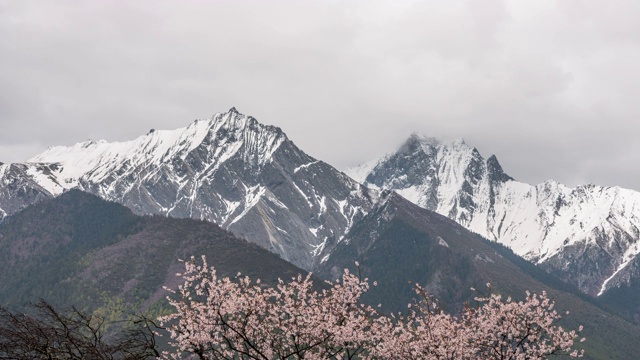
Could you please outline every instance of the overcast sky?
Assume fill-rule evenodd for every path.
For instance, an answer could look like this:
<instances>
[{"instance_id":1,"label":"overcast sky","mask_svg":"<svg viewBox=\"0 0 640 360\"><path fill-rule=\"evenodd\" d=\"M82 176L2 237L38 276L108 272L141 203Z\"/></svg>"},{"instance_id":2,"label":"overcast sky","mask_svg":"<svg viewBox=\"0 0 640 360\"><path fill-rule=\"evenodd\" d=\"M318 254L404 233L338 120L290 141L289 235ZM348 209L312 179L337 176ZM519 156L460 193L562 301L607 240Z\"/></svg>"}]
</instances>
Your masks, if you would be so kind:
<instances>
[{"instance_id":1,"label":"overcast sky","mask_svg":"<svg viewBox=\"0 0 640 360\"><path fill-rule=\"evenodd\" d=\"M376 157L394 149L413 132L444 138L463 138L487 157L495 153L509 175L532 184L552 178L572 186L590 183L640 189L640 1L536 0L431 1L373 0L351 1L58 1L0 0L0 162L21 162L52 145L69 145L89 139L129 140L151 130L184 127L192 121L234 107L264 123L280 126L304 151L341 169Z\"/></svg>"}]
</instances>

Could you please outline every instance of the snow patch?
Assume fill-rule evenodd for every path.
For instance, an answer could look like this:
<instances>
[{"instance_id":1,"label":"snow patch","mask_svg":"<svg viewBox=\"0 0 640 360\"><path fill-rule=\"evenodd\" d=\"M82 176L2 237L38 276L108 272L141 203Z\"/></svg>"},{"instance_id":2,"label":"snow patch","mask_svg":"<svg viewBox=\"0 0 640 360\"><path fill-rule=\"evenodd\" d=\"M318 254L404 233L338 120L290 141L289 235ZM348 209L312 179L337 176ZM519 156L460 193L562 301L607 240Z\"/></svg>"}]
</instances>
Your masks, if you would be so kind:
<instances>
[{"instance_id":1,"label":"snow patch","mask_svg":"<svg viewBox=\"0 0 640 360\"><path fill-rule=\"evenodd\" d=\"M381 160L376 159L357 166L355 167L344 169L344 173L351 178L359 183L364 184L367 177L375 167Z\"/></svg>"},{"instance_id":2,"label":"snow patch","mask_svg":"<svg viewBox=\"0 0 640 360\"><path fill-rule=\"evenodd\" d=\"M294 174L298 172L299 170L307 168L310 166L311 166L320 162L321 161L315 161L305 164L299 166L294 169Z\"/></svg>"},{"instance_id":3,"label":"snow patch","mask_svg":"<svg viewBox=\"0 0 640 360\"><path fill-rule=\"evenodd\" d=\"M258 185L253 187L246 189L244 207L242 213L235 218L227 227L229 227L244 217L259 201L265 193L266 189L263 187Z\"/></svg>"},{"instance_id":4,"label":"snow patch","mask_svg":"<svg viewBox=\"0 0 640 360\"><path fill-rule=\"evenodd\" d=\"M438 244L441 246L445 246L443 247L449 248L449 246L447 242L441 237L438 236Z\"/></svg>"}]
</instances>

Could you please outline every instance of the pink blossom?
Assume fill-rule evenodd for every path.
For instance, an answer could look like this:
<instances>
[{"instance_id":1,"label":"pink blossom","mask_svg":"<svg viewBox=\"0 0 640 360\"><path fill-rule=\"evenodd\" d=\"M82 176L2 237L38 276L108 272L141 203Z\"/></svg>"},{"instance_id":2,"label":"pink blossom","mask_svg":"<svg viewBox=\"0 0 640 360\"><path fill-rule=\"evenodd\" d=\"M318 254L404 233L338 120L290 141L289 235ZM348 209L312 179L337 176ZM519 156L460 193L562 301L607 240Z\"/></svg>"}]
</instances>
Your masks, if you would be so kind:
<instances>
[{"instance_id":1,"label":"pink blossom","mask_svg":"<svg viewBox=\"0 0 640 360\"><path fill-rule=\"evenodd\" d=\"M162 356L175 359L192 354L204 359L365 359L477 359L481 358L520 359L541 359L553 354L566 354L577 358L583 354L572 348L581 331L567 331L554 323L561 317L553 308L554 304L544 292L540 295L527 293L525 300L517 302L508 297L505 302L499 294L476 299L482 304L476 308L467 307L458 317L443 312L422 286L415 287L419 300L413 306L409 303L407 315L395 314L383 315L361 301L361 296L369 290L368 282L345 271L340 281L328 283L329 288L322 291L314 290L310 276L299 276L288 282L280 280L275 287L264 287L239 274L234 279L218 277L214 268L209 266L203 256L201 266L196 266L195 258L185 262L184 282L169 300L176 312L160 319L169 329L175 351Z\"/></svg>"}]
</instances>

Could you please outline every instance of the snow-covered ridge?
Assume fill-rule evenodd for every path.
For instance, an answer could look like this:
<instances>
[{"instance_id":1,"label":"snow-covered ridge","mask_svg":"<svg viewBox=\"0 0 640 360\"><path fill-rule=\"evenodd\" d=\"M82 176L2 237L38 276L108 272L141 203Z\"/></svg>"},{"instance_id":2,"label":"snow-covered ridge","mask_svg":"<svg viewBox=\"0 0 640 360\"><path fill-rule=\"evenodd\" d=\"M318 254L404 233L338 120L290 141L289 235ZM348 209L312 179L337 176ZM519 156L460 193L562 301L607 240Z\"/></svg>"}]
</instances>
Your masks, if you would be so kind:
<instances>
[{"instance_id":1,"label":"snow-covered ridge","mask_svg":"<svg viewBox=\"0 0 640 360\"><path fill-rule=\"evenodd\" d=\"M640 254L640 192L620 188L588 185L571 188L550 180L536 186L516 181L505 174L494 155L485 160L476 149L469 146L461 140L441 141L413 134L397 151L345 172L372 188L393 190L418 205L449 217L472 231L510 247L514 252L553 271L572 273L566 279L574 282L585 292L596 295L606 290L607 282Z\"/></svg>"},{"instance_id":2,"label":"snow-covered ridge","mask_svg":"<svg viewBox=\"0 0 640 360\"><path fill-rule=\"evenodd\" d=\"M259 124L254 118L240 114L233 108L227 112L216 114L209 119L199 119L185 127L173 130L152 130L147 134L130 141L114 142L88 140L71 146L54 146L28 160L28 164L54 163L59 165L59 171L54 174L40 174L34 169L31 173L39 184L56 195L67 189L77 187L80 180L95 182L101 182L123 167L134 169L144 166L157 166L177 158L183 160L206 140L225 139L225 144L212 144L218 146L214 150L218 161L224 162L244 145L246 159L259 163L267 161L286 137L279 128ZM232 138L233 145L227 141ZM253 155L256 159L247 159Z\"/></svg>"}]
</instances>

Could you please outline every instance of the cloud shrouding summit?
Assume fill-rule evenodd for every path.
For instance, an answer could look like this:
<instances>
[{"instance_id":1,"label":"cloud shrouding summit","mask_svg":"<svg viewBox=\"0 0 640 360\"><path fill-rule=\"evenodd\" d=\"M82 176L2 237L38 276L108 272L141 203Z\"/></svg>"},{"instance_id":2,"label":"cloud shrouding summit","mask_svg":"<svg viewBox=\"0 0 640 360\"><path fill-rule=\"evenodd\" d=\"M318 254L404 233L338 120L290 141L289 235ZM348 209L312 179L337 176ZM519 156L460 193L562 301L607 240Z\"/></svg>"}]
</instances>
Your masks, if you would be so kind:
<instances>
[{"instance_id":1,"label":"cloud shrouding summit","mask_svg":"<svg viewBox=\"0 0 640 360\"><path fill-rule=\"evenodd\" d=\"M535 183L551 177L568 184L595 183L640 189L640 104L637 100L640 91L640 2L622 1L604 4L594 1L330 1L262 1L120 2L86 1L57 2L0 0L0 162L23 161L51 145L67 145L88 139L127 140L146 133L150 128L173 129L233 106L265 123L280 126L305 152L340 167L351 166L392 150L414 131L433 137L464 138L486 157L495 152L507 172L519 180Z\"/></svg>"}]
</instances>

